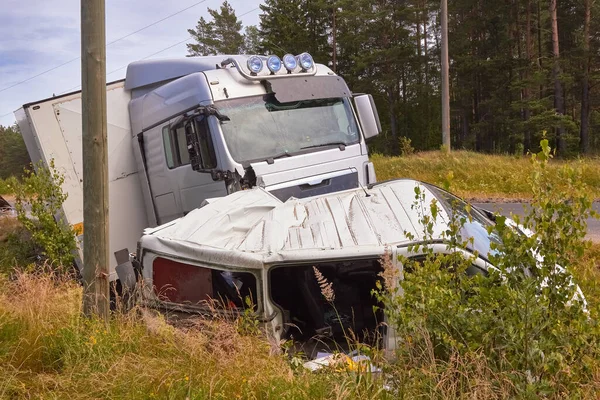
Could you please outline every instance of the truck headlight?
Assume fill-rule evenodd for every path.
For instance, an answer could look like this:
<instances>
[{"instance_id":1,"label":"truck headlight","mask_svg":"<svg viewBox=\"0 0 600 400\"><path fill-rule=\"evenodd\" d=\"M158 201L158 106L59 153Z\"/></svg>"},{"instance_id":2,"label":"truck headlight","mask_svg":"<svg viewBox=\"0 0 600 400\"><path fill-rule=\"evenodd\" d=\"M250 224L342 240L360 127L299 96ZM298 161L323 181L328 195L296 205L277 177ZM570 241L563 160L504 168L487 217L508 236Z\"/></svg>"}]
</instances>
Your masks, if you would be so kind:
<instances>
[{"instance_id":1,"label":"truck headlight","mask_svg":"<svg viewBox=\"0 0 600 400\"><path fill-rule=\"evenodd\" d=\"M263 68L263 62L261 58L257 56L253 56L248 59L247 64L248 69L254 74L258 74Z\"/></svg>"},{"instance_id":2,"label":"truck headlight","mask_svg":"<svg viewBox=\"0 0 600 400\"><path fill-rule=\"evenodd\" d=\"M298 65L297 62L296 57L291 54L286 54L283 58L283 63L286 69L290 72L291 72L296 69L297 65Z\"/></svg>"},{"instance_id":3,"label":"truck headlight","mask_svg":"<svg viewBox=\"0 0 600 400\"><path fill-rule=\"evenodd\" d=\"M314 65L314 62L312 56L308 53L303 53L298 56L298 60L301 67L304 71L306 71L312 69Z\"/></svg>"},{"instance_id":4,"label":"truck headlight","mask_svg":"<svg viewBox=\"0 0 600 400\"><path fill-rule=\"evenodd\" d=\"M272 73L276 73L281 69L282 65L281 59L277 56L276 55L272 55L268 57L267 62L267 67Z\"/></svg>"}]
</instances>

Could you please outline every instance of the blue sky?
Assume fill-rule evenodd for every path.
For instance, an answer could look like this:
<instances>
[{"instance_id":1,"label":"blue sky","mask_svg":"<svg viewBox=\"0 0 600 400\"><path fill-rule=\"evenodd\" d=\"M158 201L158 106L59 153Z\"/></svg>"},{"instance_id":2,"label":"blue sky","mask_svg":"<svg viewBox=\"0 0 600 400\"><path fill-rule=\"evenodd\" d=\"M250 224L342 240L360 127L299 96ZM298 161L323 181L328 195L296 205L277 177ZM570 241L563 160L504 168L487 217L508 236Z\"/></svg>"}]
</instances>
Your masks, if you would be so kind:
<instances>
[{"instance_id":1,"label":"blue sky","mask_svg":"<svg viewBox=\"0 0 600 400\"><path fill-rule=\"evenodd\" d=\"M4 89L80 56L80 0L2 0L2 12L0 16L0 125L11 125L15 120L12 112L24 104L62 93L79 89L81 60L77 59L52 71L9 89ZM207 7L218 8L224 0L207 0L175 16L117 42L107 47L107 80L111 81L124 78L127 64L158 52L186 39L187 29L195 27L200 16L208 17ZM175 1L153 0L106 0L106 29L107 43L127 35L143 27L193 5L202 0L181 0ZM241 18L244 26L258 24L260 10L251 11L260 4L262 0L228 0L238 15L252 11ZM159 58L184 57L187 53L184 42L150 57Z\"/></svg>"}]
</instances>

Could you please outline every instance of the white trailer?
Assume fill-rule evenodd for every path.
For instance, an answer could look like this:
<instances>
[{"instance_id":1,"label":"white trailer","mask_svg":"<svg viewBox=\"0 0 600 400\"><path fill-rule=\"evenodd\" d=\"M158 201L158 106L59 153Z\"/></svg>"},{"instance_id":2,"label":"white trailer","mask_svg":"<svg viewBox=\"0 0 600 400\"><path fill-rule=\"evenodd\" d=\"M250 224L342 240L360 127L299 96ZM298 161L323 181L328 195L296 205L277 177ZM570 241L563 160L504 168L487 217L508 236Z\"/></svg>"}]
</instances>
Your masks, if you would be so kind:
<instances>
[{"instance_id":1,"label":"white trailer","mask_svg":"<svg viewBox=\"0 0 600 400\"><path fill-rule=\"evenodd\" d=\"M83 182L81 92L64 95L25 105L15 113L33 164L41 161L48 166L53 159L56 170L64 176L63 190L68 196L62 208L65 221L79 232L80 245L83 235ZM131 92L124 90L124 80L107 84L107 99L109 164L110 248L113 252L125 248L134 249L143 231L149 224L145 209L140 180L144 178L138 171L131 145L131 131L128 107ZM111 261L111 280L117 279L115 272L116 260Z\"/></svg>"}]
</instances>

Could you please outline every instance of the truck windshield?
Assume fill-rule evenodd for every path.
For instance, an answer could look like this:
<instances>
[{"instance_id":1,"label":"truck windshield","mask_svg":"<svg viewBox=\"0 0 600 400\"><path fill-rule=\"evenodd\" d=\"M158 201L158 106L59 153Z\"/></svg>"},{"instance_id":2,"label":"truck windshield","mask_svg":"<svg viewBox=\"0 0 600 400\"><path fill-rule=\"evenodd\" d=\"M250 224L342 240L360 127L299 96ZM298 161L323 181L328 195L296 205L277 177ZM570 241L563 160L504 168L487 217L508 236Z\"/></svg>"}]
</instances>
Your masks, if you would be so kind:
<instances>
[{"instance_id":1,"label":"truck windshield","mask_svg":"<svg viewBox=\"0 0 600 400\"><path fill-rule=\"evenodd\" d=\"M287 103L278 103L273 94L242 98L217 102L215 105L221 113L228 117L228 121L222 121L222 128L226 143L234 160L241 163L245 162L258 161L292 155L296 153L314 151L330 146L355 144L359 142L359 131L348 100L343 98L309 100Z\"/></svg>"}]
</instances>

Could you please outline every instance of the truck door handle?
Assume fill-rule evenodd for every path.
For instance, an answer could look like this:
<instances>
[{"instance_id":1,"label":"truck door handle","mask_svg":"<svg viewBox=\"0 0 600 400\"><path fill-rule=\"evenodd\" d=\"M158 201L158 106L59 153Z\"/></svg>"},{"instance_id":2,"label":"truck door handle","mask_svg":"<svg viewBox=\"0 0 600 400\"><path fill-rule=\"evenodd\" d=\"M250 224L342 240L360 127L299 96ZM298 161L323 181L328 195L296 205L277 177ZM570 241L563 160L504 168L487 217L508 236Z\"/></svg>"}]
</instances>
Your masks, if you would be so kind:
<instances>
[{"instance_id":1,"label":"truck door handle","mask_svg":"<svg viewBox=\"0 0 600 400\"><path fill-rule=\"evenodd\" d=\"M320 187L329 186L331 183L331 179L328 178L316 183L308 183L299 185L299 186L302 191L315 189Z\"/></svg>"}]
</instances>

